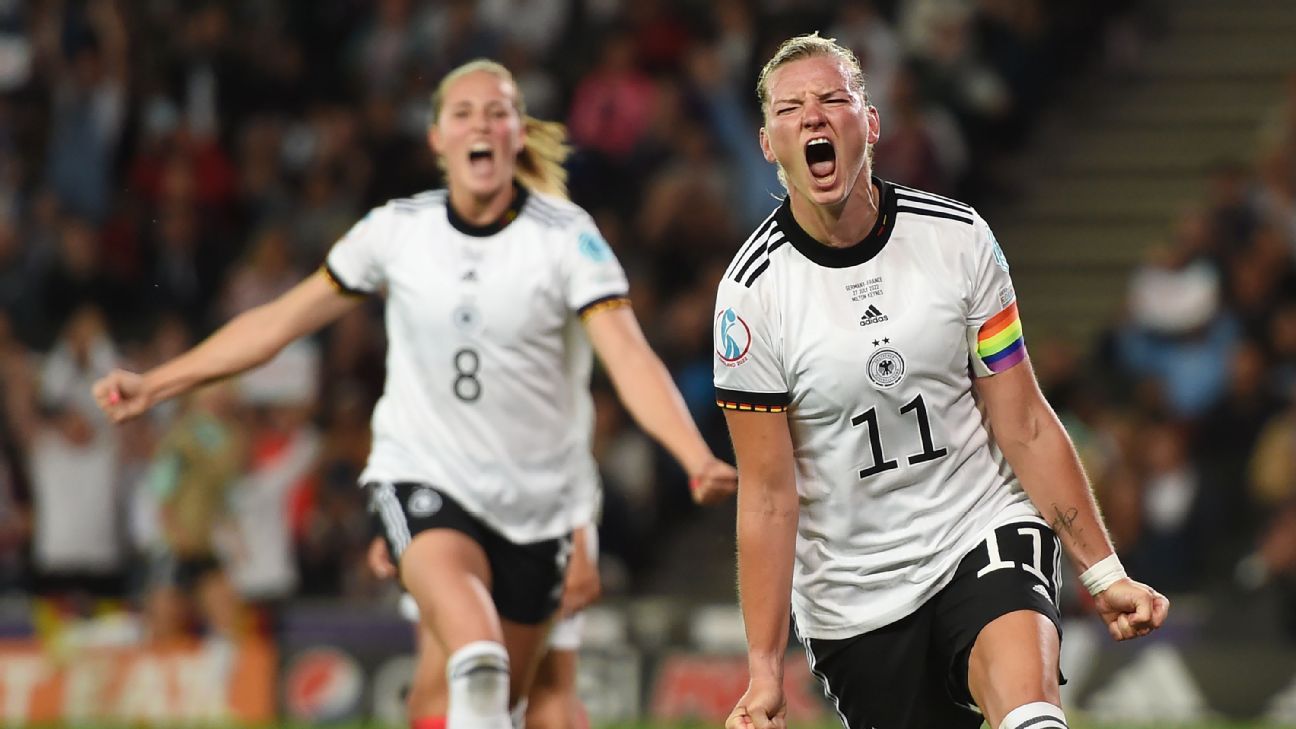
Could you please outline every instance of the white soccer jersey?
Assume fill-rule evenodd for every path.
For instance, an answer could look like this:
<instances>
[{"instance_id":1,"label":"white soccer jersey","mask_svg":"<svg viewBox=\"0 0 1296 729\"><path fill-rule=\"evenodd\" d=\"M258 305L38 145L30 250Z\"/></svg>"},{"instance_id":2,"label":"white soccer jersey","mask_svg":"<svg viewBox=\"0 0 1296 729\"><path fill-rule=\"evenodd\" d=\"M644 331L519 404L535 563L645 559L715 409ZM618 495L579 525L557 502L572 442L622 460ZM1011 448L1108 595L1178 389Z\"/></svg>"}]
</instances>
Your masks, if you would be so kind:
<instances>
[{"instance_id":1,"label":"white soccer jersey","mask_svg":"<svg viewBox=\"0 0 1296 729\"><path fill-rule=\"evenodd\" d=\"M992 439L972 394L972 377L1003 371L1026 356L1008 266L988 226L969 205L875 179L882 196L878 221L866 239L851 248L835 249L816 242L796 223L786 200L738 251L719 288L715 319L714 374L718 404L733 409L786 413L792 435L800 510L792 601L797 628L804 638L840 639L876 629L910 614L949 582L960 560L981 541L986 530L1013 518L1039 518Z\"/></svg>"},{"instance_id":2,"label":"white soccer jersey","mask_svg":"<svg viewBox=\"0 0 1296 729\"><path fill-rule=\"evenodd\" d=\"M385 390L373 413L373 446L361 481L422 481L444 490L475 516L514 542L523 543L556 537L592 520L598 490L596 465L590 452L593 411L588 388L593 355L579 318L606 306L625 304L628 287L624 272L588 214L571 202L519 188L515 202L499 224L476 227L456 216L445 191L433 191L375 208L334 246L326 261L326 272L344 291L385 294L387 345Z\"/></svg>"}]
</instances>

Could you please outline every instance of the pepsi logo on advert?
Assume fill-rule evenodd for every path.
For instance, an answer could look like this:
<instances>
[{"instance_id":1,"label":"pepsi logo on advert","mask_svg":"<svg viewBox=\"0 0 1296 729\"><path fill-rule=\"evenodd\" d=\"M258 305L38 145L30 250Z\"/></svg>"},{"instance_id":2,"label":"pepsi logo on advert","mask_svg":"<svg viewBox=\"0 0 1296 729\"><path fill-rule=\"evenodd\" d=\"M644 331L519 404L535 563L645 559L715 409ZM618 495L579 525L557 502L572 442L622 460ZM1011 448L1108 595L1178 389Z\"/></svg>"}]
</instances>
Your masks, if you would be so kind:
<instances>
[{"instance_id":1,"label":"pepsi logo on advert","mask_svg":"<svg viewBox=\"0 0 1296 729\"><path fill-rule=\"evenodd\" d=\"M365 679L363 670L355 659L347 652L331 647L315 647L301 652L288 663L284 676L284 706L288 718L304 722L327 722L355 718L361 714L363 690Z\"/></svg>"}]
</instances>

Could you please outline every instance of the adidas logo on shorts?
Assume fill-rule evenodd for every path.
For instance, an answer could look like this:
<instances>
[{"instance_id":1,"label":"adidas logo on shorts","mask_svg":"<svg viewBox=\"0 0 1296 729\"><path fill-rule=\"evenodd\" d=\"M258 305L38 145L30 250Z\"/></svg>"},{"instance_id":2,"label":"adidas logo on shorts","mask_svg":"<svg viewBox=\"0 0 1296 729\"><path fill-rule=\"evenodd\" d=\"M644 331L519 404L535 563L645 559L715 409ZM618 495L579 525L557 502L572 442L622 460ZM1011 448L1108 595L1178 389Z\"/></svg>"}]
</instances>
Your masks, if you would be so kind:
<instances>
[{"instance_id":1,"label":"adidas logo on shorts","mask_svg":"<svg viewBox=\"0 0 1296 729\"><path fill-rule=\"evenodd\" d=\"M889 317L881 312L875 305L870 305L859 321L859 325L862 327L877 323L889 321Z\"/></svg>"}]
</instances>

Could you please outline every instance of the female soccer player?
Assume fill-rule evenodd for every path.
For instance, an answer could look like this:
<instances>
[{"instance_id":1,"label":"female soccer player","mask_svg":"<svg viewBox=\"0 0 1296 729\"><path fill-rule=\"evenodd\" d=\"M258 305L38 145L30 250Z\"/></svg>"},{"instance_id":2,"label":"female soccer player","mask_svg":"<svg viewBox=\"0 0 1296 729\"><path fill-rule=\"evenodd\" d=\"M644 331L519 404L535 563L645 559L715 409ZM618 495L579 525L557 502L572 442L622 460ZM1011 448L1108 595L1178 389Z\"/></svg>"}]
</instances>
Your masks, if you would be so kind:
<instances>
[{"instance_id":1,"label":"female soccer player","mask_svg":"<svg viewBox=\"0 0 1296 729\"><path fill-rule=\"evenodd\" d=\"M1161 625L1169 607L1164 596L1124 575L1068 437L1037 387L1026 352L1007 262L984 220L966 204L871 177L870 151L879 138L879 115L868 102L863 75L854 54L814 34L782 44L760 74L758 93L765 119L759 140L766 159L778 165L788 196L737 253L717 293L714 382L735 445L741 481L738 510L739 583L749 648L750 686L727 721L728 729L784 727L783 671L790 607L811 663L848 728L888 729L980 727L1058 729L1066 726L1059 700L1058 536L1115 639L1132 639Z\"/></svg>"},{"instance_id":2,"label":"female soccer player","mask_svg":"<svg viewBox=\"0 0 1296 729\"><path fill-rule=\"evenodd\" d=\"M114 371L93 389L100 405L117 422L137 415L165 398L264 362L288 343L344 315L366 295L384 295L388 346L384 392L373 413L373 445L362 480L383 523L404 584L419 606L421 639L436 641L448 655L450 729L510 729L510 711L526 694L561 592L572 524L594 497L596 470L589 448L592 413L588 388L592 343L629 412L679 461L702 494L719 499L736 487L736 471L714 457L698 432L664 366L648 346L628 304L625 274L588 214L564 198L563 128L528 118L512 74L498 64L477 60L449 73L434 93L428 140L446 174L447 188L376 207L333 247L322 269L273 302L241 314L189 352L143 374Z\"/></svg>"}]
</instances>

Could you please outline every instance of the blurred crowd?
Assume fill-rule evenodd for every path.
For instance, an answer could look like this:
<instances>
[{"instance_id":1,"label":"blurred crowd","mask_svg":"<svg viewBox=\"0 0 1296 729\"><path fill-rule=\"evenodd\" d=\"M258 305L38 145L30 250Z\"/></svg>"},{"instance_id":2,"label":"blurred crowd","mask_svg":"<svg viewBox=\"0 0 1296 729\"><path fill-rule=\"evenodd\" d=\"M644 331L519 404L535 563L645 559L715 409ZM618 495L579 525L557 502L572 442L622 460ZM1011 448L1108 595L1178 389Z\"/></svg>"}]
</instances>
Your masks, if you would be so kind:
<instances>
[{"instance_id":1,"label":"blurred crowd","mask_svg":"<svg viewBox=\"0 0 1296 729\"><path fill-rule=\"evenodd\" d=\"M1186 206L1132 274L1122 315L1097 343L1092 359L1061 343L1031 350L1050 398L1066 414L1069 428L1081 443L1111 530L1130 571L1167 592L1205 591L1220 595L1257 595L1261 590L1278 597L1287 635L1296 639L1296 72L1259 124L1248 160L1219 160L1205 171L1205 195Z\"/></svg>"},{"instance_id":2,"label":"blurred crowd","mask_svg":"<svg viewBox=\"0 0 1296 729\"><path fill-rule=\"evenodd\" d=\"M78 591L153 600L162 615L205 567L191 555L217 553L228 583L204 597L215 616L230 599L273 605L288 597L366 598L379 589L362 564L370 530L357 478L368 450L368 416L381 387L384 345L378 300L255 372L116 428L104 421L89 395L92 381L116 365L139 371L172 357L239 312L269 301L315 269L338 236L375 204L440 185L425 139L430 91L445 71L476 56L499 58L515 72L532 115L567 122L575 151L570 165L572 197L593 214L629 272L636 311L717 452L729 449L712 393L710 319L716 281L736 246L772 207L781 187L757 146L756 72L780 40L816 29L852 47L862 60L884 130L875 161L880 176L981 204L1005 185L998 171L1069 78L1137 41L1134 0L1070 3L1018 0L0 0L0 591L57 595ZM1296 366L1296 307L1282 302L1293 232L1290 156L1282 185L1274 162L1253 190L1251 169L1220 170L1218 197L1186 219L1180 240L1142 273L1135 286L1209 287L1214 303L1190 331L1167 331L1138 308L1112 340L1105 376L1124 372L1148 405L1144 422L1104 420L1086 409L1087 374L1066 351L1042 351L1051 394L1091 436L1082 437L1121 543L1159 569L1179 569L1178 535L1217 513L1210 479L1227 479L1230 509L1267 517L1289 493L1295 413L1283 409ZM632 593L659 543L692 514L682 476L632 424L604 383L598 382L595 446L607 488L603 530L609 593ZM1207 464L1190 436L1233 448ZM1290 155L1291 116L1274 133Z\"/></svg>"}]
</instances>

